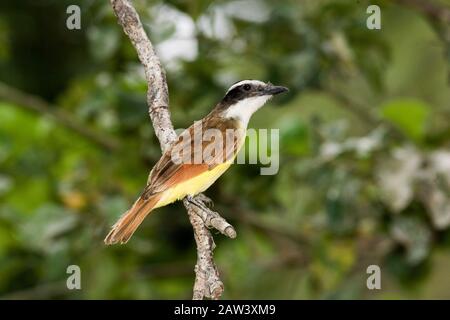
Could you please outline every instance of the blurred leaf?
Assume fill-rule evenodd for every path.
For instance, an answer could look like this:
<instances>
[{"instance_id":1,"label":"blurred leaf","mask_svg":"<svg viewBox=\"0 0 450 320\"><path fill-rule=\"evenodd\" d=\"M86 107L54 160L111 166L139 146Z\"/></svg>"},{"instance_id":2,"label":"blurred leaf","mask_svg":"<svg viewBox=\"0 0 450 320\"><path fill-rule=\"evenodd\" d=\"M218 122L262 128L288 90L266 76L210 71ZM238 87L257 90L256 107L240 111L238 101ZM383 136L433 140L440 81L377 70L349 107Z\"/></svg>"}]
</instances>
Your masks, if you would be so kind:
<instances>
[{"instance_id":1,"label":"blurred leaf","mask_svg":"<svg viewBox=\"0 0 450 320\"><path fill-rule=\"evenodd\" d=\"M396 219L391 229L391 233L394 239L406 248L407 254L407 260L411 265L416 265L424 260L429 254L431 242L431 233L424 223L412 218L404 217Z\"/></svg>"},{"instance_id":2,"label":"blurred leaf","mask_svg":"<svg viewBox=\"0 0 450 320\"><path fill-rule=\"evenodd\" d=\"M432 222L436 229L441 230L447 229L450 225L450 152L442 150L437 150L428 155L427 160L427 166L423 171L421 175L420 188L421 196L428 210Z\"/></svg>"},{"instance_id":3,"label":"blurred leaf","mask_svg":"<svg viewBox=\"0 0 450 320\"><path fill-rule=\"evenodd\" d=\"M29 218L27 220L20 228L20 238L29 247L46 252L53 252L63 249L68 244L66 239L62 236L76 225L77 217L72 213L60 207L52 205L45 205L36 210L35 214Z\"/></svg>"},{"instance_id":4,"label":"blurred leaf","mask_svg":"<svg viewBox=\"0 0 450 320\"><path fill-rule=\"evenodd\" d=\"M393 150L391 156L379 165L376 173L381 195L383 199L394 212L398 212L404 209L410 202L414 194L414 183L416 180L422 160L422 156L418 151L411 147L404 147Z\"/></svg>"},{"instance_id":5,"label":"blurred leaf","mask_svg":"<svg viewBox=\"0 0 450 320\"><path fill-rule=\"evenodd\" d=\"M308 153L310 148L309 143L310 142L308 129L305 124L301 121L292 119L292 120L282 122L277 125L284 130L281 133L281 145L280 147L282 152L285 153L298 156L303 155Z\"/></svg>"},{"instance_id":6,"label":"blurred leaf","mask_svg":"<svg viewBox=\"0 0 450 320\"><path fill-rule=\"evenodd\" d=\"M118 29L114 28L105 27L99 26L94 26L89 29L87 34L90 41L90 49L93 56L100 61L109 58L114 54L117 49L119 44L119 40Z\"/></svg>"},{"instance_id":7,"label":"blurred leaf","mask_svg":"<svg viewBox=\"0 0 450 320\"><path fill-rule=\"evenodd\" d=\"M426 123L431 109L429 105L421 101L412 99L398 99L381 106L381 111L382 117L394 124L398 128L407 136L412 139L419 142L422 141L425 135Z\"/></svg>"}]
</instances>

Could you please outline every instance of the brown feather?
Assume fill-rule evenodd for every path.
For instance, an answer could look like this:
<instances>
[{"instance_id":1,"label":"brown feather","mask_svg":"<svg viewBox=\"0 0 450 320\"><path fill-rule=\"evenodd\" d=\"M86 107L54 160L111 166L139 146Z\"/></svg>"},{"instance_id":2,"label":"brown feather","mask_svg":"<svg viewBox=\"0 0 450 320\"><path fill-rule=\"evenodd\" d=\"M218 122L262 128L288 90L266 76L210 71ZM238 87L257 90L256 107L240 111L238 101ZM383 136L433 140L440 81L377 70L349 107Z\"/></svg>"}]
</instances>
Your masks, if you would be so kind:
<instances>
[{"instance_id":1,"label":"brown feather","mask_svg":"<svg viewBox=\"0 0 450 320\"><path fill-rule=\"evenodd\" d=\"M144 219L152 210L157 204L161 197L163 192L180 183L193 178L209 170L211 170L216 166L229 160L234 156L246 135L235 137L231 144L227 146L226 139L226 130L230 128L234 130L238 128L238 123L232 119L226 119L214 117L210 115L203 120L195 123L179 136L177 141L166 151L155 165L149 176L147 184L142 194L129 210L116 222L107 236L104 240L106 244L125 243L127 242ZM176 145L181 151L183 147L191 144L191 162L195 159L195 154L202 153L205 148L216 142L201 139L201 143L194 144L194 141L203 138L194 136L196 132L204 133L209 128L220 130L223 138L223 148L213 156L211 160L206 164L202 156L202 163L197 164L191 163L175 163L172 159L172 151ZM187 133L191 139L182 139Z\"/></svg>"},{"instance_id":2,"label":"brown feather","mask_svg":"<svg viewBox=\"0 0 450 320\"><path fill-rule=\"evenodd\" d=\"M208 170L211 170L219 164L223 163L231 159L235 154L245 136L244 134L235 137L233 141L229 144L226 143L226 129L238 130L238 123L232 119L220 119L207 117L202 121L198 121L191 126L179 135L178 139L162 156L150 173L145 193L147 195L162 192L179 183L192 178ZM222 135L222 149L211 159L206 163L202 156L205 149L209 146L216 143L215 141L202 140L202 144L193 142L203 137L194 137L196 132L204 133L207 129L216 129L220 131ZM190 148L191 152L191 162L198 158L202 160L202 163L176 163L172 160L172 151L176 146L181 151L187 144L191 144ZM182 139L185 134L193 139Z\"/></svg>"},{"instance_id":3,"label":"brown feather","mask_svg":"<svg viewBox=\"0 0 450 320\"><path fill-rule=\"evenodd\" d=\"M126 212L122 216L113 226L111 230L104 240L105 244L109 245L119 243L123 244L127 242L131 237L137 228L142 222L147 215L151 212L153 208L159 200L161 196L160 194L156 194L146 200L141 197L136 201L130 209Z\"/></svg>"}]
</instances>

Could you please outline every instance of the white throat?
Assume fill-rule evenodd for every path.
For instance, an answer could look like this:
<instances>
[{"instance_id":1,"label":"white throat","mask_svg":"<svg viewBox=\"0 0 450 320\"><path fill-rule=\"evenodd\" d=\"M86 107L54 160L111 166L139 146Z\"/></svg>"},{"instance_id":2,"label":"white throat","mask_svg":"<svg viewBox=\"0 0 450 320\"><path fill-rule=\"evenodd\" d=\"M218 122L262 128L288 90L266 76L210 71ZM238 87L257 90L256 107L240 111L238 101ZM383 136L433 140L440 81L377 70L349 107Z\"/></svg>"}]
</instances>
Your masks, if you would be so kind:
<instances>
[{"instance_id":1,"label":"white throat","mask_svg":"<svg viewBox=\"0 0 450 320\"><path fill-rule=\"evenodd\" d=\"M251 116L268 101L272 97L269 95L263 95L265 96L260 96L247 98L236 103L230 106L226 111L224 116L227 118L233 118L237 119L241 121L246 128Z\"/></svg>"}]
</instances>

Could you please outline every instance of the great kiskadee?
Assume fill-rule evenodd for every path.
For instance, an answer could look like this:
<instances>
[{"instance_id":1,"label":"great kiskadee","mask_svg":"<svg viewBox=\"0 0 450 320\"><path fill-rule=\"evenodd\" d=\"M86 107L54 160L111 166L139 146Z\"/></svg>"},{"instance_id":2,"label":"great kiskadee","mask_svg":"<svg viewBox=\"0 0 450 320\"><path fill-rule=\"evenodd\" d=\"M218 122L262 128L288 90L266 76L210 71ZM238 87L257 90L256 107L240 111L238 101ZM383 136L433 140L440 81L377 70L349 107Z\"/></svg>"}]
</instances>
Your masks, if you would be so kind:
<instances>
[{"instance_id":1,"label":"great kiskadee","mask_svg":"<svg viewBox=\"0 0 450 320\"><path fill-rule=\"evenodd\" d=\"M229 168L245 140L246 130L251 115L260 108L273 96L287 91L287 88L255 80L243 80L232 85L224 97L208 115L185 130L171 146L167 149L151 171L145 189L133 205L114 225L105 239L105 244L126 243L147 215L156 208L161 207L187 197L191 198L207 189ZM189 154L182 156L184 162L174 156L179 155L175 150L188 150ZM210 131L219 132L219 137L206 138L204 133ZM206 150L213 150L207 160L204 156ZM234 133L229 140L229 132Z\"/></svg>"}]
</instances>

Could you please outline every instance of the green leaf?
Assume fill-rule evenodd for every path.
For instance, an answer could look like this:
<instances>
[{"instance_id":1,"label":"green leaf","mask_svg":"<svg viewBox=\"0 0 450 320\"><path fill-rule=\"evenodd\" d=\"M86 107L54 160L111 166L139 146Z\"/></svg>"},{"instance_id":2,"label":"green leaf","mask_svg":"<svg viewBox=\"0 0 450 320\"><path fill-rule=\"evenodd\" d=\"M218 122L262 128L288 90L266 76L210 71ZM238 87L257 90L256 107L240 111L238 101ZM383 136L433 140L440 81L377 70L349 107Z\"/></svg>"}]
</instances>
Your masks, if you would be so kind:
<instances>
[{"instance_id":1,"label":"green leaf","mask_svg":"<svg viewBox=\"0 0 450 320\"><path fill-rule=\"evenodd\" d=\"M283 152L293 155L303 155L308 154L310 148L309 141L309 134L307 126L301 121L296 119L289 120L291 121L286 121L279 127L284 129L281 133L281 140Z\"/></svg>"},{"instance_id":2,"label":"green leaf","mask_svg":"<svg viewBox=\"0 0 450 320\"><path fill-rule=\"evenodd\" d=\"M429 114L430 106L419 100L408 98L410 99L400 99L389 102L381 107L381 116L393 124L403 133L410 138L418 142L422 141L426 132L426 124Z\"/></svg>"}]
</instances>

